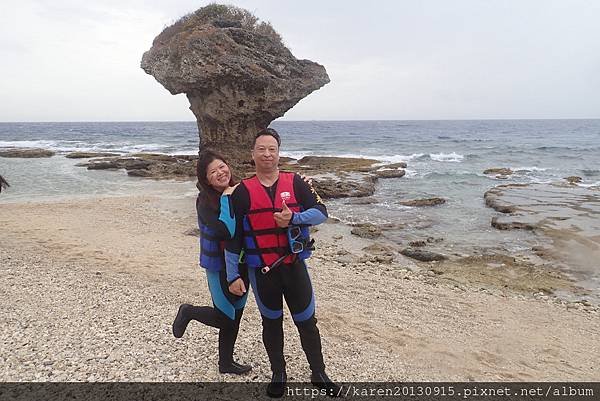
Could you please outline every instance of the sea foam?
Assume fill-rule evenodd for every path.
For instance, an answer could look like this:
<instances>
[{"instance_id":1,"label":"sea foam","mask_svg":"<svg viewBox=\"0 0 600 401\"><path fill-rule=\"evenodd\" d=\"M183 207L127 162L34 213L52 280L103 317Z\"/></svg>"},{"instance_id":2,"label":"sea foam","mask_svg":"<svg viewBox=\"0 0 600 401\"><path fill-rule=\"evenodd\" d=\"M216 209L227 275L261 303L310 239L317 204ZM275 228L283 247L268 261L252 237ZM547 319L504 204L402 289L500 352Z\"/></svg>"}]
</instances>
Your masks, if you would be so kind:
<instances>
[{"instance_id":1,"label":"sea foam","mask_svg":"<svg viewBox=\"0 0 600 401\"><path fill-rule=\"evenodd\" d=\"M430 154L429 156L432 160L440 162L460 162L464 159L464 155L458 154L455 152L451 152L453 153L445 154L447 153L442 153Z\"/></svg>"}]
</instances>

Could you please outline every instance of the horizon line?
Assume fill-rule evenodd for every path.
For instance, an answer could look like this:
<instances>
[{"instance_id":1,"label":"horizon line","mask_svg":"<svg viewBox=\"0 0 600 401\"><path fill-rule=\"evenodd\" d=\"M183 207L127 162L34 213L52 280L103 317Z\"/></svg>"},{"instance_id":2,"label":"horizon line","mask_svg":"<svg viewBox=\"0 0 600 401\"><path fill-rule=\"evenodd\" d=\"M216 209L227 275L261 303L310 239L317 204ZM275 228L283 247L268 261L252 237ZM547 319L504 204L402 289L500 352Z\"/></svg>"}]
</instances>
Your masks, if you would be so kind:
<instances>
[{"instance_id":1,"label":"horizon line","mask_svg":"<svg viewBox=\"0 0 600 401\"><path fill-rule=\"evenodd\" d=\"M559 120L600 120L600 117L572 118L565 118L477 118L455 119L321 119L291 120L273 120L272 122L372 122L385 121L389 122L402 121L536 121ZM152 122L193 122L197 123L197 120L49 120L47 121L0 121L0 124L29 123L129 123Z\"/></svg>"}]
</instances>

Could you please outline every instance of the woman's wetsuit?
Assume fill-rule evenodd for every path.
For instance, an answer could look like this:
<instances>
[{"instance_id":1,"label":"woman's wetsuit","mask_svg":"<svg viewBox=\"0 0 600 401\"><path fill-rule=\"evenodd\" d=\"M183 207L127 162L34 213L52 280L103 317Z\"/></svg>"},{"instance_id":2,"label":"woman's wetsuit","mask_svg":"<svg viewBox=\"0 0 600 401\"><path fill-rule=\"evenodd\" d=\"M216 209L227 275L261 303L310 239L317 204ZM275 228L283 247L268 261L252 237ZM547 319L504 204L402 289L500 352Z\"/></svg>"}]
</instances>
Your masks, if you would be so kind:
<instances>
[{"instance_id":1,"label":"woman's wetsuit","mask_svg":"<svg viewBox=\"0 0 600 401\"><path fill-rule=\"evenodd\" d=\"M218 210L202 205L198 197L196 205L200 230L200 243L201 247L199 263L206 271L208 285L214 307L183 304L180 309L176 323L173 328L176 337L181 337L189 321L194 320L219 329L219 366L222 371L233 364L233 351L239 328L240 322L247 298L247 293L240 297L229 292L223 252L223 241L230 238L235 225L233 214L229 211L229 196L222 196L220 210ZM240 275L247 286L248 284L247 268L241 263Z\"/></svg>"}]
</instances>

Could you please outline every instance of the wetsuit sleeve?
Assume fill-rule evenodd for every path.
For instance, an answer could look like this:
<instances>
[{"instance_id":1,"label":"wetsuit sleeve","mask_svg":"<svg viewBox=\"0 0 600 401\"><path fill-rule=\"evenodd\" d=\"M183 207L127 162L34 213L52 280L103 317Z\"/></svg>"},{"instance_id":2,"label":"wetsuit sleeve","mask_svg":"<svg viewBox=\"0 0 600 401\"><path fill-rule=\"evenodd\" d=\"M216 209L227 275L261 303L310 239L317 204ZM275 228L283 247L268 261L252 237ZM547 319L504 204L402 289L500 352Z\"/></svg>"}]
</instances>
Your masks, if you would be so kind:
<instances>
[{"instance_id":1,"label":"wetsuit sleeve","mask_svg":"<svg viewBox=\"0 0 600 401\"><path fill-rule=\"evenodd\" d=\"M221 240L226 240L231 238L231 233L226 223L220 219L220 215L224 214L222 209L220 213L210 208L201 206L199 201L197 198L196 205L197 213L198 217L198 221L199 227L202 223L215 231L215 235ZM230 214L229 206L225 213ZM220 203L223 205L223 202Z\"/></svg>"},{"instance_id":2,"label":"wetsuit sleeve","mask_svg":"<svg viewBox=\"0 0 600 401\"><path fill-rule=\"evenodd\" d=\"M294 212L291 222L292 224L315 225L323 223L328 218L327 210L322 200L313 187L307 183L297 174L294 175L294 189L297 201L302 206L303 212Z\"/></svg>"},{"instance_id":3,"label":"wetsuit sleeve","mask_svg":"<svg viewBox=\"0 0 600 401\"><path fill-rule=\"evenodd\" d=\"M240 277L239 270L239 257L243 247L243 220L249 209L249 196L246 187L243 185L239 185L234 191L230 198L230 205L235 221L235 228L233 237L225 242L225 256L227 280L230 283Z\"/></svg>"},{"instance_id":4,"label":"wetsuit sleeve","mask_svg":"<svg viewBox=\"0 0 600 401\"><path fill-rule=\"evenodd\" d=\"M236 223L234 214L233 210L231 206L231 195L222 195L220 199L220 212L219 219L226 227L229 233L230 238L234 236L236 227Z\"/></svg>"}]
</instances>

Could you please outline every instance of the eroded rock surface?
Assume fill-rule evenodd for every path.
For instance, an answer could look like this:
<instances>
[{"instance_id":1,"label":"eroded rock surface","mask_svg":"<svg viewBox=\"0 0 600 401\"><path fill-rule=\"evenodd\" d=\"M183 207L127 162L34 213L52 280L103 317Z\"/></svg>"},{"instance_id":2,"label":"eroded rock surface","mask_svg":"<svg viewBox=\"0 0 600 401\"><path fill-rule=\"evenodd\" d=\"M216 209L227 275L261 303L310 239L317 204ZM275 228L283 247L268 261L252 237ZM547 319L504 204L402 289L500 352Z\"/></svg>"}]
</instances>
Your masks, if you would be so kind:
<instances>
[{"instance_id":1,"label":"eroded rock surface","mask_svg":"<svg viewBox=\"0 0 600 401\"><path fill-rule=\"evenodd\" d=\"M397 202L405 206L417 207L430 206L434 206L442 204L443 204L447 201L445 199L437 197L433 198L417 199L413 200L403 201Z\"/></svg>"},{"instance_id":2,"label":"eroded rock surface","mask_svg":"<svg viewBox=\"0 0 600 401\"><path fill-rule=\"evenodd\" d=\"M382 233L380 228L370 223L364 223L358 224L353 228L352 227L351 233L358 236L362 238L373 239L379 238Z\"/></svg>"},{"instance_id":3,"label":"eroded rock surface","mask_svg":"<svg viewBox=\"0 0 600 401\"><path fill-rule=\"evenodd\" d=\"M130 176L162 179L183 178L188 179L196 176L196 160L199 156L191 155L173 155L151 154L133 154L128 156L116 157L111 157L92 159L87 162L76 164L80 167L86 167L90 170L117 169L125 169Z\"/></svg>"},{"instance_id":4,"label":"eroded rock surface","mask_svg":"<svg viewBox=\"0 0 600 401\"><path fill-rule=\"evenodd\" d=\"M489 168L491 169L486 169L483 173L487 175L494 174L505 176L512 175L513 171L509 168Z\"/></svg>"},{"instance_id":5,"label":"eroded rock surface","mask_svg":"<svg viewBox=\"0 0 600 401\"><path fill-rule=\"evenodd\" d=\"M400 253L405 256L421 261L427 262L436 261L446 260L447 258L446 256L441 254L421 249L409 248L404 248Z\"/></svg>"},{"instance_id":6,"label":"eroded rock surface","mask_svg":"<svg viewBox=\"0 0 600 401\"><path fill-rule=\"evenodd\" d=\"M92 152L91 152L73 152L66 155L64 156L67 158L71 158L75 159L82 158L89 158L106 157L119 156L119 154L115 153Z\"/></svg>"},{"instance_id":7,"label":"eroded rock surface","mask_svg":"<svg viewBox=\"0 0 600 401\"><path fill-rule=\"evenodd\" d=\"M185 93L190 103L190 108L196 117L200 134L200 147L212 147L229 156L232 161L248 159L253 137L257 130L268 126L270 122L279 117L305 97L329 82L329 78L324 67L312 61L296 59L270 24L261 22L248 11L236 7L211 4L188 15L166 28L154 39L152 47L142 56L141 67L173 94Z\"/></svg>"},{"instance_id":8,"label":"eroded rock surface","mask_svg":"<svg viewBox=\"0 0 600 401\"><path fill-rule=\"evenodd\" d=\"M55 155L55 152L50 150L45 149L33 148L2 148L0 151L0 157L13 158L38 158L51 157Z\"/></svg>"}]
</instances>

